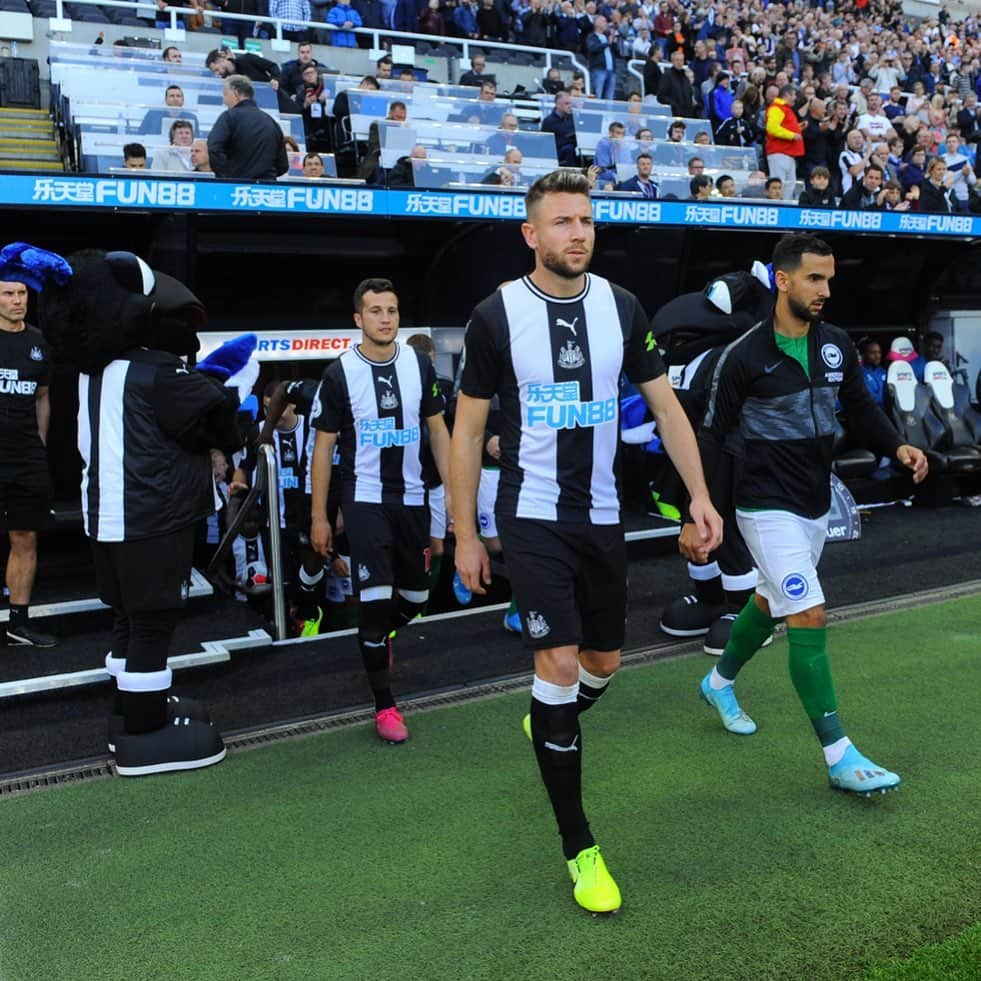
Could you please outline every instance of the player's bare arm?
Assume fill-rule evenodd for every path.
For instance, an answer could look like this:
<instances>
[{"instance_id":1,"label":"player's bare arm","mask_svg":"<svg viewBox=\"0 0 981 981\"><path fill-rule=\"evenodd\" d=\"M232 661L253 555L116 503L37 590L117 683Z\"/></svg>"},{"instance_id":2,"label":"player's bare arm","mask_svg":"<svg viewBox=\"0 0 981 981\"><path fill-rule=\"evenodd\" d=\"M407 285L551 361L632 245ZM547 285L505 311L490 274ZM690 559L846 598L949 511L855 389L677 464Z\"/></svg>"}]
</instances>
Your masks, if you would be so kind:
<instances>
[{"instance_id":1,"label":"player's bare arm","mask_svg":"<svg viewBox=\"0 0 981 981\"><path fill-rule=\"evenodd\" d=\"M329 556L332 544L332 534L327 515L327 500L330 481L333 455L337 434L319 430L316 435L311 466L311 545L317 553L325 557Z\"/></svg>"},{"instance_id":2,"label":"player's bare arm","mask_svg":"<svg viewBox=\"0 0 981 981\"><path fill-rule=\"evenodd\" d=\"M430 447L441 479L446 490L445 503L446 520L448 524L453 524L453 509L452 504L453 498L450 486L450 435L445 423L444 417L440 412L432 416L426 418L430 436Z\"/></svg>"},{"instance_id":3,"label":"player's bare arm","mask_svg":"<svg viewBox=\"0 0 981 981\"><path fill-rule=\"evenodd\" d=\"M711 502L703 472L696 438L686 415L671 387L666 374L637 386L654 416L658 431L672 460L688 491L691 499L690 511L697 534L697 542L691 533L679 538L679 547L684 555L692 561L705 561L709 553L717 548L722 539L723 523Z\"/></svg>"},{"instance_id":4,"label":"player's bare arm","mask_svg":"<svg viewBox=\"0 0 981 981\"><path fill-rule=\"evenodd\" d=\"M42 443L46 446L51 412L49 393L49 389L46 385L37 389L36 402L36 412L39 435Z\"/></svg>"},{"instance_id":5,"label":"player's bare arm","mask_svg":"<svg viewBox=\"0 0 981 981\"><path fill-rule=\"evenodd\" d=\"M450 454L450 487L455 509L456 567L462 581L471 592L480 595L485 593L484 584L489 585L491 579L489 557L478 536L476 521L477 497L485 431L490 405L490 400L473 398L461 392L458 397Z\"/></svg>"}]
</instances>

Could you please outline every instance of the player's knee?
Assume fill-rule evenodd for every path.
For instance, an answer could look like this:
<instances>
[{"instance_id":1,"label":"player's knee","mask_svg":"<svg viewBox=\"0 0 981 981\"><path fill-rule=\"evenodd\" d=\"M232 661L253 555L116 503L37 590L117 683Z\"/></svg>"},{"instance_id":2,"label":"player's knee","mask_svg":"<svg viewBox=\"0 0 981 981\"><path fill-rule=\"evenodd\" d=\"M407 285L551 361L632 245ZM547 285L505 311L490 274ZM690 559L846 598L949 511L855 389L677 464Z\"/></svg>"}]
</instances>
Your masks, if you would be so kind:
<instances>
[{"instance_id":1,"label":"player's knee","mask_svg":"<svg viewBox=\"0 0 981 981\"><path fill-rule=\"evenodd\" d=\"M535 651L535 673L537 677L554 685L569 686L577 684L579 677L579 667L578 652L573 646Z\"/></svg>"},{"instance_id":2,"label":"player's knee","mask_svg":"<svg viewBox=\"0 0 981 981\"><path fill-rule=\"evenodd\" d=\"M810 629L818 629L826 627L827 623L827 617L825 608L823 605L791 615L786 618L787 627L792 627Z\"/></svg>"},{"instance_id":3,"label":"player's knee","mask_svg":"<svg viewBox=\"0 0 981 981\"><path fill-rule=\"evenodd\" d=\"M31 555L36 552L37 538L36 532L32 531L9 531L9 538L11 551L19 555Z\"/></svg>"},{"instance_id":4,"label":"player's knee","mask_svg":"<svg viewBox=\"0 0 981 981\"><path fill-rule=\"evenodd\" d=\"M608 678L615 674L621 664L621 658L620 651L608 651L584 650L580 652L579 661L583 668L592 675L599 678Z\"/></svg>"}]
</instances>

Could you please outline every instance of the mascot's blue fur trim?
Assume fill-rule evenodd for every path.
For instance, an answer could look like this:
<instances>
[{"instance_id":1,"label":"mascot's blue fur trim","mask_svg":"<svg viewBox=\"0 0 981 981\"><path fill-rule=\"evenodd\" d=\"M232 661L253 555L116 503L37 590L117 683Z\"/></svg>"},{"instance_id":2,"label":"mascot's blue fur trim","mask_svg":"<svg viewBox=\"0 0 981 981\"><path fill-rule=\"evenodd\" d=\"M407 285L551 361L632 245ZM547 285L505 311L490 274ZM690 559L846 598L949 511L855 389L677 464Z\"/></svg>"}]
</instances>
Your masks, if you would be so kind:
<instances>
[{"instance_id":1,"label":"mascot's blue fur trim","mask_svg":"<svg viewBox=\"0 0 981 981\"><path fill-rule=\"evenodd\" d=\"M13 242L0 249L0 281L19 282L36 291L40 291L51 281L63 286L71 279L72 269L66 260L58 254L21 242Z\"/></svg>"}]
</instances>

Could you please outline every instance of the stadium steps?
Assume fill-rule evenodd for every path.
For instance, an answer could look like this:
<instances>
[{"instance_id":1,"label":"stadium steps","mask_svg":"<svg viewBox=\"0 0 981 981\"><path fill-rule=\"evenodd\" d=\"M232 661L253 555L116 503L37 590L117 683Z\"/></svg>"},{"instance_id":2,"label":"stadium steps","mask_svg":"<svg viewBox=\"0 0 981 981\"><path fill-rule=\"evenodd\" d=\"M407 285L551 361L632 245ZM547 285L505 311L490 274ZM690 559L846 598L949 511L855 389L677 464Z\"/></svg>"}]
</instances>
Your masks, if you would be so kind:
<instances>
[{"instance_id":1,"label":"stadium steps","mask_svg":"<svg viewBox=\"0 0 981 981\"><path fill-rule=\"evenodd\" d=\"M48 114L42 111L11 108L2 108L0 112L0 169L7 170L42 171L64 172L64 166L52 122Z\"/></svg>"}]
</instances>

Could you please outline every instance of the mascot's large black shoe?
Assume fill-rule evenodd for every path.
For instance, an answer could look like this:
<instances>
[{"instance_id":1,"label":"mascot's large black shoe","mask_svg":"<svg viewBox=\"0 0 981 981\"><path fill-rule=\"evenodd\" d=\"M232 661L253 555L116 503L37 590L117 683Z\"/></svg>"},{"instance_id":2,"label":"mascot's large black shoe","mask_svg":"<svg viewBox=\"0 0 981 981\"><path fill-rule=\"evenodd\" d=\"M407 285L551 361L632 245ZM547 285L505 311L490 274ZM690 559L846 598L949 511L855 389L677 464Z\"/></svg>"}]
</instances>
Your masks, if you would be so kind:
<instances>
[{"instance_id":1,"label":"mascot's large black shoe","mask_svg":"<svg viewBox=\"0 0 981 981\"><path fill-rule=\"evenodd\" d=\"M704 653L715 656L722 656L730 635L734 621L738 615L737 611L724 614L712 623L705 637L703 648ZM762 647L770 646L774 636L772 634L763 642Z\"/></svg>"},{"instance_id":2,"label":"mascot's large black shoe","mask_svg":"<svg viewBox=\"0 0 981 981\"><path fill-rule=\"evenodd\" d=\"M664 610L660 623L660 629L671 636L682 637L694 637L706 634L712 625L726 610L725 604L714 605L703 602L696 595L686 595L674 601Z\"/></svg>"},{"instance_id":3,"label":"mascot's large black shoe","mask_svg":"<svg viewBox=\"0 0 981 981\"><path fill-rule=\"evenodd\" d=\"M117 772L122 776L137 776L207 767L220 762L227 753L220 734L210 722L177 715L170 724L150 732L136 735L124 732L117 734L115 755Z\"/></svg>"},{"instance_id":4,"label":"mascot's large black shoe","mask_svg":"<svg viewBox=\"0 0 981 981\"><path fill-rule=\"evenodd\" d=\"M211 718L207 708L202 703L195 700L174 695L168 695L167 702L168 723L172 724L176 717L183 716L211 723ZM109 752L114 753L118 736L125 732L123 715L114 714L109 717L107 742Z\"/></svg>"}]
</instances>

